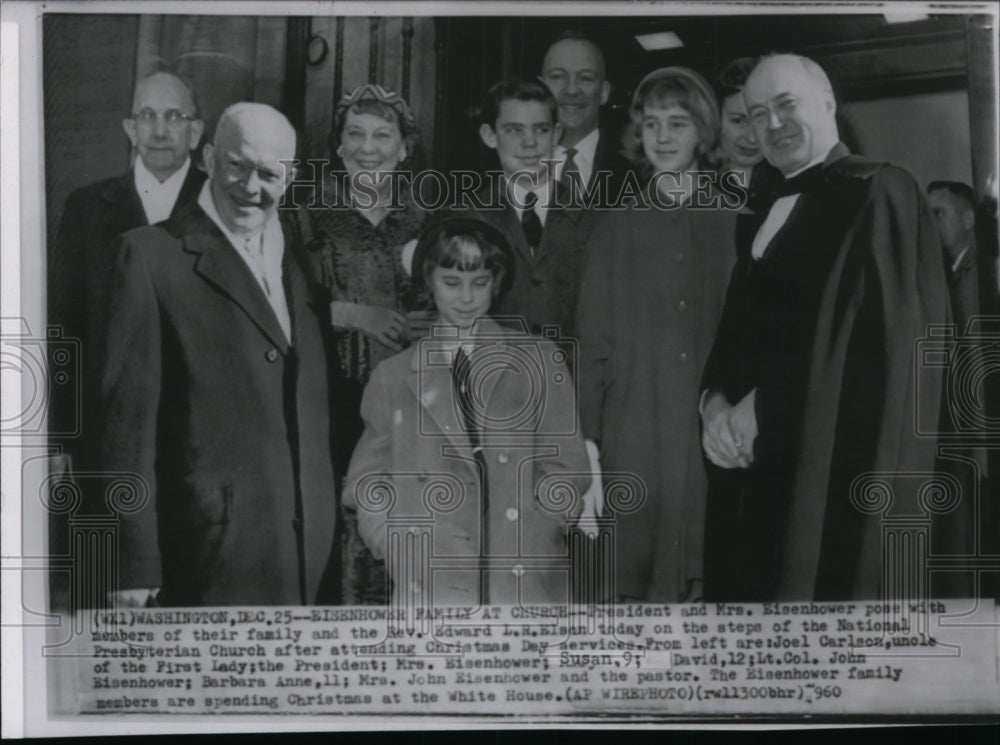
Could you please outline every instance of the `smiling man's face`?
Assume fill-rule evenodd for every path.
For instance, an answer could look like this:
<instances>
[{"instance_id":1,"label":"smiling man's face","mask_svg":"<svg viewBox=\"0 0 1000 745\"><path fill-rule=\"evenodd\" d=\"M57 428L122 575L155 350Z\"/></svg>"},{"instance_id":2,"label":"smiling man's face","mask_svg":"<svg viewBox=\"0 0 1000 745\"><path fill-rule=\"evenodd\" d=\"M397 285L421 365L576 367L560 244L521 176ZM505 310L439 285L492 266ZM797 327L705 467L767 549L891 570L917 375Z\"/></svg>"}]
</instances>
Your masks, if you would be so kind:
<instances>
[{"instance_id":1,"label":"smiling man's face","mask_svg":"<svg viewBox=\"0 0 1000 745\"><path fill-rule=\"evenodd\" d=\"M542 79L556 98L559 108L559 121L565 133L564 144L573 145L598 127L600 107L607 102L610 92L610 85L605 79L604 61L599 50L592 44L583 40L565 39L553 45L548 51L543 63Z\"/></svg>"},{"instance_id":2,"label":"smiling man's face","mask_svg":"<svg viewBox=\"0 0 1000 745\"><path fill-rule=\"evenodd\" d=\"M496 150L503 169L508 178L519 172L535 173L542 181L547 173L545 161L551 159L561 131L559 125L554 122L549 104L538 101L525 101L514 99L508 99L501 102L494 128L484 123L479 131L486 146Z\"/></svg>"},{"instance_id":3,"label":"smiling man's face","mask_svg":"<svg viewBox=\"0 0 1000 745\"><path fill-rule=\"evenodd\" d=\"M799 170L817 158L825 156L838 141L833 97L827 83L810 74L801 59L791 56L779 56L763 61L751 74L744 89L745 102L756 139L767 160L786 175Z\"/></svg>"},{"instance_id":4,"label":"smiling man's face","mask_svg":"<svg viewBox=\"0 0 1000 745\"><path fill-rule=\"evenodd\" d=\"M261 228L270 216L276 212L278 203L294 174L287 172L284 163L294 159L295 145L294 133L275 111L275 116L261 115L230 122L217 133L214 145L206 145L205 158L209 168L213 201L220 216L230 230L237 234L252 234Z\"/></svg>"}]
</instances>

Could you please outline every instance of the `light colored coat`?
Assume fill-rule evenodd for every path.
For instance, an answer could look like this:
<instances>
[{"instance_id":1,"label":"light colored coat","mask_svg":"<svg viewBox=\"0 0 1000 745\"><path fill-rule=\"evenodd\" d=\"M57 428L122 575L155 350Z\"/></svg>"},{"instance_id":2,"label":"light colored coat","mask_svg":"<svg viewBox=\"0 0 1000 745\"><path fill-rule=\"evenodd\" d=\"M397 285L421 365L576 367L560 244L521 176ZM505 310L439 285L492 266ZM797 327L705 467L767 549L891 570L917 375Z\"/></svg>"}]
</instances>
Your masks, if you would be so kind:
<instances>
[{"instance_id":1,"label":"light colored coat","mask_svg":"<svg viewBox=\"0 0 1000 745\"><path fill-rule=\"evenodd\" d=\"M365 430L353 456L344 489L344 505L357 505L360 534L377 558L385 558L398 600L439 605L460 605L568 602L569 578L566 526L579 515L590 478L588 460L579 427L576 395L561 352L553 343L482 320L474 330L476 347L471 356L474 406L481 436L481 461L477 459L465 430L452 377L453 339L442 337L443 327L417 345L381 363L373 373L361 404ZM480 482L481 463L485 463L487 490L485 501Z\"/></svg>"}]
</instances>

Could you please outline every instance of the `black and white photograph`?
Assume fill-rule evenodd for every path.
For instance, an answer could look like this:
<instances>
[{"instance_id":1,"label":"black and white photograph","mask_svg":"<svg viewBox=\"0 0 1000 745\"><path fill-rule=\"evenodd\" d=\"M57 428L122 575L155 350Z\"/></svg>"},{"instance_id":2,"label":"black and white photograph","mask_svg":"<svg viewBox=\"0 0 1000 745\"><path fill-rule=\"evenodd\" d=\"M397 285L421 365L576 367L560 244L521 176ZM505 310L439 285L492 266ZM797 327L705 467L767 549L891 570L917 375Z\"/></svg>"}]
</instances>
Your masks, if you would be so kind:
<instances>
[{"instance_id":1,"label":"black and white photograph","mask_svg":"<svg viewBox=\"0 0 1000 745\"><path fill-rule=\"evenodd\" d=\"M997 722L1000 703L1000 261L998 249L998 8L995 3L130 3L12 2L2 6L3 699L5 736L325 729L583 727Z\"/></svg>"}]
</instances>

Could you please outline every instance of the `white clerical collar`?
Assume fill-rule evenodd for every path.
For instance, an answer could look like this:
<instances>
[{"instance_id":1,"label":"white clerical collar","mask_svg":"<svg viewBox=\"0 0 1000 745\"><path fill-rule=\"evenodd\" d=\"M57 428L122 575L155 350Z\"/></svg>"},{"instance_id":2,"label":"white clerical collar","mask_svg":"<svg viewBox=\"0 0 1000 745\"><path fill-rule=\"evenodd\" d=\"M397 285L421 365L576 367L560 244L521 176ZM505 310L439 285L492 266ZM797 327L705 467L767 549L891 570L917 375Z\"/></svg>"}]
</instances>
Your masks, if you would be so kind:
<instances>
[{"instance_id":1,"label":"white clerical collar","mask_svg":"<svg viewBox=\"0 0 1000 745\"><path fill-rule=\"evenodd\" d=\"M191 161L188 157L182 166L161 183L146 167L140 155L135 161L133 172L134 176L134 183L149 224L155 224L169 217L177 200L180 191L191 167Z\"/></svg>"},{"instance_id":2,"label":"white clerical collar","mask_svg":"<svg viewBox=\"0 0 1000 745\"><path fill-rule=\"evenodd\" d=\"M798 200L800 194L796 193L780 197L773 203L764 221L761 225L752 242L751 255L753 259L759 259L763 256L771 242L788 219ZM838 143L834 143L825 154L818 156L802 167L791 173L784 175L786 181L814 166L824 163Z\"/></svg>"},{"instance_id":3,"label":"white clerical collar","mask_svg":"<svg viewBox=\"0 0 1000 745\"><path fill-rule=\"evenodd\" d=\"M825 153L813 159L804 166L791 173L784 175L785 180L791 179L801 173L814 166L823 163L829 156L832 151L837 145L839 143L834 143Z\"/></svg>"}]
</instances>

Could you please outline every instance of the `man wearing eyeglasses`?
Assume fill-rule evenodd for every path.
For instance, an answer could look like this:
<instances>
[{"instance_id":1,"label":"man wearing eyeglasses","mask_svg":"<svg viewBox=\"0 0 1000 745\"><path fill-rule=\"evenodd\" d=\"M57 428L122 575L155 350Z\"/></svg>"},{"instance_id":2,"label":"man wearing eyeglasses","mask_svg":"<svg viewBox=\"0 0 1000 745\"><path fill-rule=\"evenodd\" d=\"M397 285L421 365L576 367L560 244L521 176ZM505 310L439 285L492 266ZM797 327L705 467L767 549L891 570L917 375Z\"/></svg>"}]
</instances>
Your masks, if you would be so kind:
<instances>
[{"instance_id":1,"label":"man wearing eyeglasses","mask_svg":"<svg viewBox=\"0 0 1000 745\"><path fill-rule=\"evenodd\" d=\"M964 556L969 549L970 492L941 469L970 468L938 446L928 430L938 431L947 371L921 352L921 339L950 318L944 262L930 210L912 176L903 169L850 154L839 138L832 81L815 61L797 55L775 54L760 59L742 90L752 126L765 157L784 177L767 209L746 218L718 332L704 372L702 406L704 452L715 468L707 501L705 599L736 601L898 599L902 594L927 592L932 597L965 594L970 573L927 569L927 555ZM941 336L933 353L954 360ZM948 495L935 504L926 495L939 491Z\"/></svg>"},{"instance_id":2,"label":"man wearing eyeglasses","mask_svg":"<svg viewBox=\"0 0 1000 745\"><path fill-rule=\"evenodd\" d=\"M336 510L331 453L326 358L320 316L327 306L312 299L304 266L304 245L294 211L277 209L295 171L284 166L295 158L296 132L283 115L266 104L242 102L226 108L204 153L209 175L196 200L162 224L126 232L117 251L109 299L108 321L101 350L99 463L102 473L138 475L147 488L118 520L118 589L114 599L121 605L205 606L212 605L292 605L331 601L320 588L332 553Z\"/></svg>"},{"instance_id":3,"label":"man wearing eyeglasses","mask_svg":"<svg viewBox=\"0 0 1000 745\"><path fill-rule=\"evenodd\" d=\"M192 164L191 153L197 146L203 131L190 87L175 75L159 72L140 80L135 88L131 114L121 122L135 155L134 166L124 174L86 186L71 193L65 204L59 230L48 257L48 323L61 328L65 337L81 340L84 406L93 399L88 394L97 361L92 342L101 327L114 246L119 236L128 230L165 220L183 204L194 201L206 176ZM59 398L59 392L67 386L53 386L55 393L51 413L50 432L72 432L78 401ZM74 470L90 459L85 451L95 413L85 407L79 419L80 434L63 444L76 461Z\"/></svg>"}]
</instances>

